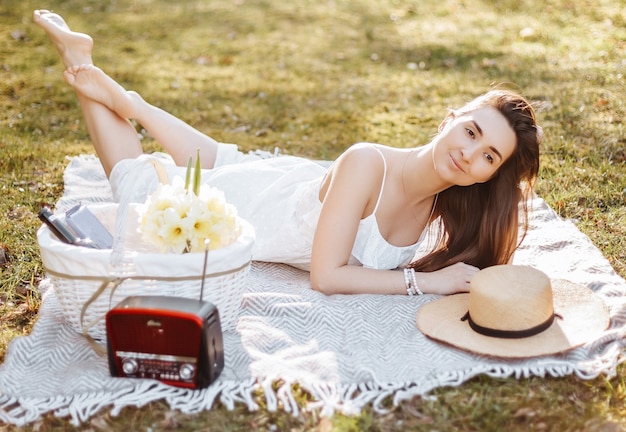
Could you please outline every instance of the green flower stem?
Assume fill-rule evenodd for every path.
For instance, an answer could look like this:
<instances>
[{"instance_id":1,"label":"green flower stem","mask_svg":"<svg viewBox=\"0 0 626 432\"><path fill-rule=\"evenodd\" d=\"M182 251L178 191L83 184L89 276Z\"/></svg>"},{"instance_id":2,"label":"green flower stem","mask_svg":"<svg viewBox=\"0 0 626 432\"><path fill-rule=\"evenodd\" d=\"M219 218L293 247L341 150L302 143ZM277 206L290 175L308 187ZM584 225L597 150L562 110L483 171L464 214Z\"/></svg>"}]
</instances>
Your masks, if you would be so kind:
<instances>
[{"instance_id":1,"label":"green flower stem","mask_svg":"<svg viewBox=\"0 0 626 432\"><path fill-rule=\"evenodd\" d=\"M194 174L193 185L193 191L196 196L198 196L200 191L201 177L201 170L200 153L198 148L196 157Z\"/></svg>"},{"instance_id":2,"label":"green flower stem","mask_svg":"<svg viewBox=\"0 0 626 432\"><path fill-rule=\"evenodd\" d=\"M186 172L184 187L184 188L187 192L189 190L191 175L192 159L191 155L188 160Z\"/></svg>"}]
</instances>

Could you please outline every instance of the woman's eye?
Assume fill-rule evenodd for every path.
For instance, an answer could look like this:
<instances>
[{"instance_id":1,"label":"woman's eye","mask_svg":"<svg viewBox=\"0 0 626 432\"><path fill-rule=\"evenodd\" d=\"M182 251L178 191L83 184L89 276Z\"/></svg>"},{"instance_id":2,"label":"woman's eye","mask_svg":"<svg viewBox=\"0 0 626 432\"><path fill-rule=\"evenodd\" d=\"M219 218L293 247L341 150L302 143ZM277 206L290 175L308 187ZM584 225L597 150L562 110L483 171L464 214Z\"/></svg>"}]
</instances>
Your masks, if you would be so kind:
<instances>
[{"instance_id":1,"label":"woman's eye","mask_svg":"<svg viewBox=\"0 0 626 432\"><path fill-rule=\"evenodd\" d=\"M485 156L489 163L492 164L493 164L494 160L493 156L491 154L487 153L485 153Z\"/></svg>"},{"instance_id":2,"label":"woman's eye","mask_svg":"<svg viewBox=\"0 0 626 432\"><path fill-rule=\"evenodd\" d=\"M475 137L475 135L474 131L468 128L469 129L466 129L467 132L470 137L473 138Z\"/></svg>"}]
</instances>

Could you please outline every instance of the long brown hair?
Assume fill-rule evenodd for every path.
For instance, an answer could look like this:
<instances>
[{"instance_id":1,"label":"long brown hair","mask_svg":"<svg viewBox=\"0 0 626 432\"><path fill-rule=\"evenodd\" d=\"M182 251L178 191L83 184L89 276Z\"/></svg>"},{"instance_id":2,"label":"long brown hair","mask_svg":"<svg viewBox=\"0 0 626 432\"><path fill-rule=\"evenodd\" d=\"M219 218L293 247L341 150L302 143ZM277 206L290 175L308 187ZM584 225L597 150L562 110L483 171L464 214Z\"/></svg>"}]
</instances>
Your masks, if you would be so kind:
<instances>
[{"instance_id":1,"label":"long brown hair","mask_svg":"<svg viewBox=\"0 0 626 432\"><path fill-rule=\"evenodd\" d=\"M459 116L486 106L496 108L506 119L516 135L516 149L488 182L465 186L453 186L440 193L433 215L438 217L439 231L433 251L410 265L419 271L434 271L458 262L463 262L481 268L509 262L515 250L525 235L528 227L528 203L539 169L539 146L542 132L537 126L533 108L521 95L505 90L493 90L470 102L459 110L451 111L451 116Z\"/></svg>"}]
</instances>

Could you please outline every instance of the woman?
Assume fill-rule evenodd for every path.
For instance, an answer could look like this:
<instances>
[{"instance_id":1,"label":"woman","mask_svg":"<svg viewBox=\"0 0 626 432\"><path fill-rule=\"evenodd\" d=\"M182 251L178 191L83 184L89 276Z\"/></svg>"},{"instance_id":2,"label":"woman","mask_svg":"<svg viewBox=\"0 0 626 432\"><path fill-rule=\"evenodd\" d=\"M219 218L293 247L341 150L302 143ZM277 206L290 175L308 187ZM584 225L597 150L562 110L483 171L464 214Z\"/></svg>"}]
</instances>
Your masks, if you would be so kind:
<instances>
[{"instance_id":1,"label":"woman","mask_svg":"<svg viewBox=\"0 0 626 432\"><path fill-rule=\"evenodd\" d=\"M169 175L178 174L199 148L203 169L203 180L223 190L228 200L237 206L240 214L255 226L257 237L253 259L286 263L310 269L312 287L324 293L433 294L451 294L468 290L471 277L482 267L509 262L517 245L520 218L525 223L527 198L538 173L539 147L542 131L536 124L533 109L521 96L505 91L492 91L474 100L459 110L448 112L432 142L419 148L401 149L362 143L351 147L328 168L302 158L284 157L251 161L233 145L219 143L164 111L147 103L137 93L127 91L92 63L93 40L88 35L73 32L59 15L43 10L34 11L34 21L44 29L55 45L67 68L63 77L75 89L93 144L118 200L140 193L139 200L156 186L156 178L148 164L138 165L136 161L145 158L135 130L127 119L136 119L172 156L160 157ZM412 263L430 225L436 219L440 229L437 244ZM521 201L522 219L518 210Z\"/></svg>"}]
</instances>

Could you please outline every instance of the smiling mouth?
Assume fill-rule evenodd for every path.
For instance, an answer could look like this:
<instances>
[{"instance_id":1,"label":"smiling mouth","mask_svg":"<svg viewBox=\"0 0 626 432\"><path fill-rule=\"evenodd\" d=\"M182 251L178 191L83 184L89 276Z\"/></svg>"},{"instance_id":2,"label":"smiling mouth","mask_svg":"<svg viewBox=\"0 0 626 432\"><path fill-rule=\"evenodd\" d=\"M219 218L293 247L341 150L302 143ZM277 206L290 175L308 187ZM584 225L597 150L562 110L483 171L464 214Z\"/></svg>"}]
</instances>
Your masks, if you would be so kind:
<instances>
[{"instance_id":1,"label":"smiling mouth","mask_svg":"<svg viewBox=\"0 0 626 432\"><path fill-rule=\"evenodd\" d=\"M449 157L454 167L460 171L464 173L465 173L465 171L456 160L452 155L449 155Z\"/></svg>"}]
</instances>

